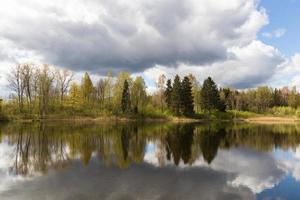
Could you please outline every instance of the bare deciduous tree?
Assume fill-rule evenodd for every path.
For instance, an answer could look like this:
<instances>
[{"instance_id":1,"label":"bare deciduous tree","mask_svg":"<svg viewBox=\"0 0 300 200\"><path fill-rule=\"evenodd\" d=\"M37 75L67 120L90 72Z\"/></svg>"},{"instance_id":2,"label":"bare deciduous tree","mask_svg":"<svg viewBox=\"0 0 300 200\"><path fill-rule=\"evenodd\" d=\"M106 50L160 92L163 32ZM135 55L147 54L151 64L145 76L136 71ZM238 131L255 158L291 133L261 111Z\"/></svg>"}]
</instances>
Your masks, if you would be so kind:
<instances>
[{"instance_id":1,"label":"bare deciduous tree","mask_svg":"<svg viewBox=\"0 0 300 200\"><path fill-rule=\"evenodd\" d=\"M8 87L17 94L18 104L20 112L22 112L24 103L24 83L22 77L22 65L18 64L13 68L12 69L8 75L8 80L9 84Z\"/></svg>"},{"instance_id":2,"label":"bare deciduous tree","mask_svg":"<svg viewBox=\"0 0 300 200\"><path fill-rule=\"evenodd\" d=\"M56 72L56 76L57 84L59 91L61 105L63 104L64 98L67 92L71 82L73 79L73 73L70 71L66 69L57 69Z\"/></svg>"}]
</instances>

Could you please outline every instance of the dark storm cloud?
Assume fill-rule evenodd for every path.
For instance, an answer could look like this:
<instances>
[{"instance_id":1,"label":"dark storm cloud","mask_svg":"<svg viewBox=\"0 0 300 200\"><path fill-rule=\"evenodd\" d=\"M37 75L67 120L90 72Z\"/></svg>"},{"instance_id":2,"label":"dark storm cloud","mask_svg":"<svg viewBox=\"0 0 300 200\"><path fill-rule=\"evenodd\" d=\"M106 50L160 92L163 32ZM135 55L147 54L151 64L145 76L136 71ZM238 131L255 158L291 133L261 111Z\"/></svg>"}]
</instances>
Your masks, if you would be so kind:
<instances>
[{"instance_id":1,"label":"dark storm cloud","mask_svg":"<svg viewBox=\"0 0 300 200\"><path fill-rule=\"evenodd\" d=\"M44 57L46 61L59 66L68 66L75 70L87 70L93 72L103 71L110 69L124 70L134 72L141 71L156 64L173 66L180 62L195 64L203 64L213 62L217 60L224 59L226 55L226 49L215 44L208 49L197 45L189 49L181 49L181 41L173 41L163 40L158 43L152 43L151 39L138 36L134 36L130 39L130 35L135 35L136 27L122 25L118 26L118 22L114 22L106 20L110 27L105 26L100 23L94 23L90 25L85 23L79 22L38 21L33 23L30 27L24 29L20 27L20 29L16 28L13 32L7 31L3 34L5 38L13 41L21 48L33 50ZM127 39L120 40L111 34L112 32L128 36Z\"/></svg>"}]
</instances>

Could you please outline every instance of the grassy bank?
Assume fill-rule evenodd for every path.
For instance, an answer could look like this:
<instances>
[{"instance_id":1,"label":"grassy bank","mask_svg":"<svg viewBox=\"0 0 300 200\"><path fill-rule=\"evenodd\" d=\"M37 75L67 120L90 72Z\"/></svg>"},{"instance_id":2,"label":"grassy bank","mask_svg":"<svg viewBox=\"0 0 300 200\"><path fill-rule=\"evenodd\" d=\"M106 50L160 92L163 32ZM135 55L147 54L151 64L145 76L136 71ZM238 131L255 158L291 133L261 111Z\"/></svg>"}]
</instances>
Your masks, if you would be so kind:
<instances>
[{"instance_id":1,"label":"grassy bank","mask_svg":"<svg viewBox=\"0 0 300 200\"><path fill-rule=\"evenodd\" d=\"M47 115L46 119L40 119L38 115L12 115L5 117L0 117L0 121L45 121L80 121L109 122L120 121L124 122L128 121L138 121L161 122L165 122L169 121L174 122L180 122L184 123L208 121L241 121L255 123L291 123L300 122L299 114L297 110L292 110L289 108L286 110L282 108L278 108L264 113L257 113L245 111L238 111L232 110L225 112L213 111L208 113L201 112L188 117L184 116L174 116L167 112L163 113L153 113L146 115L133 115L135 114L128 115L124 115L102 114L96 113L90 114L84 113L80 115L78 113L73 115L62 113Z\"/></svg>"}]
</instances>

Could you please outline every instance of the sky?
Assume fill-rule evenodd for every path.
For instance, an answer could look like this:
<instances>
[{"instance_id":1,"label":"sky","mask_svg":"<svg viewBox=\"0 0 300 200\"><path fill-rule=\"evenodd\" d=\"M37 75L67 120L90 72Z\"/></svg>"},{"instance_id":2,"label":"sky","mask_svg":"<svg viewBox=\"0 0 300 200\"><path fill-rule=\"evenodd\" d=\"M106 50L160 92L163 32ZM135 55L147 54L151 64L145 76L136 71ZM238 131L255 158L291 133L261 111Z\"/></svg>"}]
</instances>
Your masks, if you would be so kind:
<instances>
[{"instance_id":1,"label":"sky","mask_svg":"<svg viewBox=\"0 0 300 200\"><path fill-rule=\"evenodd\" d=\"M11 0L1 2L0 11L0 96L6 96L9 92L6 79L7 75L16 63L31 62L38 64L46 63L59 68L67 68L75 71L77 78L83 73L88 72L94 77L102 76L111 71L116 74L121 71L129 71L133 76L142 75L146 81L149 91L154 90L156 80L160 74L165 74L169 79L178 74L182 76L192 73L201 82L210 75L220 86L243 89L267 85L274 87L290 86L294 85L300 87L300 41L298 37L300 30L299 12L300 0L209 0L183 0L179 2L175 0L88 0L42 0Z\"/></svg>"}]
</instances>

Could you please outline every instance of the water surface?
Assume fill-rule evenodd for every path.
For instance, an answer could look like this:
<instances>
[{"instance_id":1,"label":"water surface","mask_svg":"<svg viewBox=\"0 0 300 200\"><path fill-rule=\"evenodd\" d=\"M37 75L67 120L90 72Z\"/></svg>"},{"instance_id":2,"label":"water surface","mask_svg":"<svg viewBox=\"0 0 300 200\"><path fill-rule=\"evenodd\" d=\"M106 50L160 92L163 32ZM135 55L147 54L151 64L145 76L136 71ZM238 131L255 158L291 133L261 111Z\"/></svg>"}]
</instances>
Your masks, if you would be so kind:
<instances>
[{"instance_id":1,"label":"water surface","mask_svg":"<svg viewBox=\"0 0 300 200\"><path fill-rule=\"evenodd\" d=\"M129 123L115 124L41 123L37 124L29 123L0 124L0 200L39 200L123 199L251 199L300 199L300 125L295 124L289 125L218 124L145 124Z\"/></svg>"}]
</instances>

